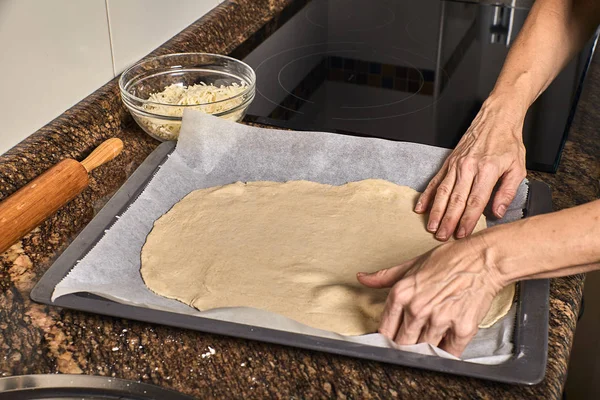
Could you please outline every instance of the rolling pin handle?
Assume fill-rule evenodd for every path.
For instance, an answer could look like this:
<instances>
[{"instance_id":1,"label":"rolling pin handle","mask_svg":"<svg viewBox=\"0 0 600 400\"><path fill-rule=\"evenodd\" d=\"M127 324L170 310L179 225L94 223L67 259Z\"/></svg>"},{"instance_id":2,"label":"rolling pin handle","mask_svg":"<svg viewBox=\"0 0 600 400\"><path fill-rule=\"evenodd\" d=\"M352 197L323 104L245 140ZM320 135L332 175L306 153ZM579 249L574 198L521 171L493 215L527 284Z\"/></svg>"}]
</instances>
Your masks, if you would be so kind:
<instances>
[{"instance_id":1,"label":"rolling pin handle","mask_svg":"<svg viewBox=\"0 0 600 400\"><path fill-rule=\"evenodd\" d=\"M89 179L88 173L95 168L115 158L122 151L123 143L120 139L112 138L104 142L99 146L81 163L73 159L65 159L57 164L4 200L0 204L0 254L68 202L77 196L88 185Z\"/></svg>"},{"instance_id":2,"label":"rolling pin handle","mask_svg":"<svg viewBox=\"0 0 600 400\"><path fill-rule=\"evenodd\" d=\"M123 147L123 143L120 139L116 138L112 138L107 140L102 143L85 159L81 163L88 173L94 169L107 162L113 159L122 151Z\"/></svg>"}]
</instances>

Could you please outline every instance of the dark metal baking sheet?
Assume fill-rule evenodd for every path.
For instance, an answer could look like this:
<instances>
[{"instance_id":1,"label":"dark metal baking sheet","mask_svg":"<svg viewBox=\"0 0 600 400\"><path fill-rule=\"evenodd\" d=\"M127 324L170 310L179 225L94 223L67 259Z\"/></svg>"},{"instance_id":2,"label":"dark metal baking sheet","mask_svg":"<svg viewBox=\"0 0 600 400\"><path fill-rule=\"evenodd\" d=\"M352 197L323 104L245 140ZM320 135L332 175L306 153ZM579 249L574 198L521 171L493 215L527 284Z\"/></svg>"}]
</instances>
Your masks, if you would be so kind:
<instances>
[{"instance_id":1,"label":"dark metal baking sheet","mask_svg":"<svg viewBox=\"0 0 600 400\"><path fill-rule=\"evenodd\" d=\"M496 365L485 365L442 358L324 338L235 323L120 304L88 293L71 294L60 297L53 302L50 298L55 287L102 236L104 230L109 228L138 196L160 166L174 149L174 142L167 142L162 144L150 155L106 205L54 263L31 292L31 298L36 302L111 316L167 325L200 331L320 351L405 366L516 384L537 384L543 379L547 358L549 283L547 279L524 281L519 284L519 296L514 336L514 355L506 362ZM525 215L531 216L552 211L551 195L549 187L541 182L531 181Z\"/></svg>"},{"instance_id":2,"label":"dark metal baking sheet","mask_svg":"<svg viewBox=\"0 0 600 400\"><path fill-rule=\"evenodd\" d=\"M192 397L156 386L144 383L102 376L76 375L64 374L37 374L35 375L28 375L12 376L0 378L0 400L98 400L102 399L123 400L194 400Z\"/></svg>"}]
</instances>

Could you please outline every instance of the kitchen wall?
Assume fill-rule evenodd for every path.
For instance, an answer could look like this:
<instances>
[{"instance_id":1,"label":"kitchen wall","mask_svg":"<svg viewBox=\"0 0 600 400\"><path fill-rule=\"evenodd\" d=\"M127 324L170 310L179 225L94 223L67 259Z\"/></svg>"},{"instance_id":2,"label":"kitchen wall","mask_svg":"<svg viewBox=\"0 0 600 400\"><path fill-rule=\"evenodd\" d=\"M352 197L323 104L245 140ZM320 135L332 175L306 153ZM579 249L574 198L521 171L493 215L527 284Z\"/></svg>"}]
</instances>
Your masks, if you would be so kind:
<instances>
[{"instance_id":1,"label":"kitchen wall","mask_svg":"<svg viewBox=\"0 0 600 400\"><path fill-rule=\"evenodd\" d=\"M215 7L221 0L84 0L0 0L0 49L2 53L0 65L0 118L2 125L0 132L0 155L123 71L127 67L144 56Z\"/></svg>"}]
</instances>

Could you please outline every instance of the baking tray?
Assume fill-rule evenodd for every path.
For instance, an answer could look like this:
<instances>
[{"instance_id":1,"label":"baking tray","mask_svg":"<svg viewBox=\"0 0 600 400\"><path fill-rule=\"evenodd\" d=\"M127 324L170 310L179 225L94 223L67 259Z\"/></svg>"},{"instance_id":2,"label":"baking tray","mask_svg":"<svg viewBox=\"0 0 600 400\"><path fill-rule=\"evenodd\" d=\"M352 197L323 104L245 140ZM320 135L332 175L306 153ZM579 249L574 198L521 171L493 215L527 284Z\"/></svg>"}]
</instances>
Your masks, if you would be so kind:
<instances>
[{"instance_id":1,"label":"baking tray","mask_svg":"<svg viewBox=\"0 0 600 400\"><path fill-rule=\"evenodd\" d=\"M121 304L89 293L68 294L52 301L51 296L55 287L100 239L104 233L140 194L160 166L175 148L175 142L164 142L150 155L47 271L31 292L31 298L36 302L105 315L167 325L204 332L285 345L411 367L516 384L534 385L543 379L547 358L549 281L545 279L524 281L519 284L517 315L515 324L513 356L506 362L496 365L485 365L396 350L277 330ZM552 211L551 193L548 186L540 182L530 181L525 214L531 216Z\"/></svg>"},{"instance_id":2,"label":"baking tray","mask_svg":"<svg viewBox=\"0 0 600 400\"><path fill-rule=\"evenodd\" d=\"M122 400L194 400L194 398L180 393L153 385L139 382L101 376L78 375L68 374L37 374L33 375L26 375L12 376L0 378L0 400L99 400L103 399Z\"/></svg>"}]
</instances>

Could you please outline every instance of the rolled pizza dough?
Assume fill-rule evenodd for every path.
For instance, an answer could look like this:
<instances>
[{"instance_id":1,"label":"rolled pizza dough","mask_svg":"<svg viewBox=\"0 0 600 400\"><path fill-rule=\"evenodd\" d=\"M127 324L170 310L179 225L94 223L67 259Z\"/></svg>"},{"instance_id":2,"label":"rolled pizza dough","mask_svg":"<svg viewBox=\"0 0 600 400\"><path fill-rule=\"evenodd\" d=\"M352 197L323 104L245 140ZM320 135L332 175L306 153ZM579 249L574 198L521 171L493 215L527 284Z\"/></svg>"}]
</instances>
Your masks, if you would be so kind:
<instances>
[{"instance_id":1,"label":"rolled pizza dough","mask_svg":"<svg viewBox=\"0 0 600 400\"><path fill-rule=\"evenodd\" d=\"M147 286L158 295L177 300L201 310L225 307L252 307L280 314L309 326L346 335L358 335L375 332L389 290L366 288L356 281L356 272L371 272L391 267L422 254L440 244L425 228L426 216L412 212L418 194L415 190L382 180L370 179L338 186L333 186L306 181L237 183L192 192L156 221L143 248L141 274ZM514 295L514 285L503 290L496 298L481 326L490 326L509 311ZM478 221L476 230L485 229L485 217Z\"/></svg>"}]
</instances>

